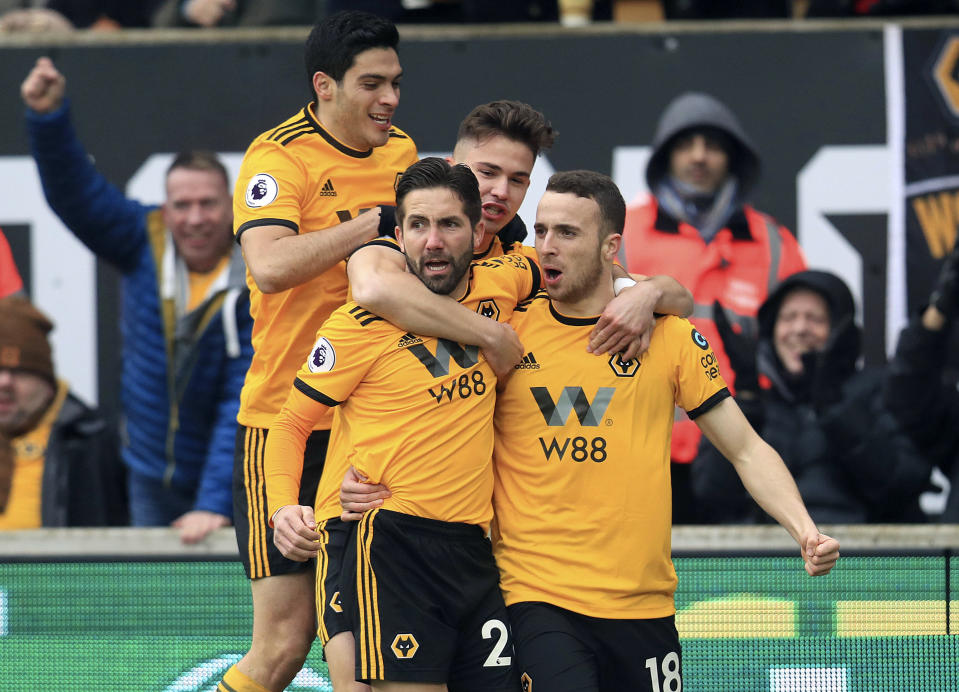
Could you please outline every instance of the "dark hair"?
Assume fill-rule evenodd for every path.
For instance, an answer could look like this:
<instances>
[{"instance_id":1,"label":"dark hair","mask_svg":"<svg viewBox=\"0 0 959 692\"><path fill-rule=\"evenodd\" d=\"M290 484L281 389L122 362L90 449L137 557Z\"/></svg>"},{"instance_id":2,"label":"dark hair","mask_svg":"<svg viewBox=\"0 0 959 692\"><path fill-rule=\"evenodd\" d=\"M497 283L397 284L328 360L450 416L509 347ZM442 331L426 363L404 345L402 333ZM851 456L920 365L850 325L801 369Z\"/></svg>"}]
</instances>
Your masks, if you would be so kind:
<instances>
[{"instance_id":1,"label":"dark hair","mask_svg":"<svg viewBox=\"0 0 959 692\"><path fill-rule=\"evenodd\" d=\"M187 150L177 154L170 165L167 170L167 177L174 170L180 168L191 170L208 171L219 173L223 178L226 186L229 191L230 185L229 176L226 169L216 154L211 151L205 150Z\"/></svg>"},{"instance_id":2,"label":"dark hair","mask_svg":"<svg viewBox=\"0 0 959 692\"><path fill-rule=\"evenodd\" d=\"M347 10L334 13L316 24L307 38L304 55L310 94L314 99L313 76L316 72L322 72L339 83L353 64L357 54L373 48L390 48L397 50L399 39L398 30L392 21L367 12Z\"/></svg>"},{"instance_id":3,"label":"dark hair","mask_svg":"<svg viewBox=\"0 0 959 692\"><path fill-rule=\"evenodd\" d=\"M615 182L608 176L587 169L553 173L547 184L546 192L571 193L581 197L594 200L599 207L601 218L607 234L621 234L624 228L626 208L625 202Z\"/></svg>"},{"instance_id":4,"label":"dark hair","mask_svg":"<svg viewBox=\"0 0 959 692\"><path fill-rule=\"evenodd\" d=\"M524 144L537 156L541 149L547 149L552 146L558 133L551 125L544 115L527 104L518 101L500 100L480 105L473 109L460 124L456 139L457 143L465 139L473 139L480 141L495 135L501 135Z\"/></svg>"},{"instance_id":5,"label":"dark hair","mask_svg":"<svg viewBox=\"0 0 959 692\"><path fill-rule=\"evenodd\" d=\"M451 165L444 159L437 157L428 157L418 161L407 168L398 182L396 190L396 218L401 227L405 216L404 199L412 191L422 189L445 188L457 195L463 205L463 210L474 229L481 219L481 200L476 177L470 168L464 164Z\"/></svg>"}]
</instances>

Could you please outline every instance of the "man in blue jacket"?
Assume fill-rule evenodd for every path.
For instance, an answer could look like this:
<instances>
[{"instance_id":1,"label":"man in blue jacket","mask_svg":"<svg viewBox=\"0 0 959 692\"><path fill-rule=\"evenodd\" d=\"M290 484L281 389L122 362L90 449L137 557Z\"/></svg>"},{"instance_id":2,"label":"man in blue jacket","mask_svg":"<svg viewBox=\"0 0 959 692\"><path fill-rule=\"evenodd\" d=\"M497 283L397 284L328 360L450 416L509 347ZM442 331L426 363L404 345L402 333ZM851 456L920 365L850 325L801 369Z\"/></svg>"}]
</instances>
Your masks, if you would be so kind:
<instances>
[{"instance_id":1,"label":"man in blue jacket","mask_svg":"<svg viewBox=\"0 0 959 692\"><path fill-rule=\"evenodd\" d=\"M123 352L122 364L123 458L128 468L131 522L134 526L177 526L185 543L197 542L214 529L231 524L233 455L239 394L252 354L248 291L241 252L232 242L232 196L226 171L213 153L198 151L177 155L166 176L166 202L158 208L127 199L94 168L73 129L65 96L66 80L48 58L40 58L21 86L30 144L48 203L71 232L93 252L116 267L123 276L122 318Z\"/></svg>"}]
</instances>

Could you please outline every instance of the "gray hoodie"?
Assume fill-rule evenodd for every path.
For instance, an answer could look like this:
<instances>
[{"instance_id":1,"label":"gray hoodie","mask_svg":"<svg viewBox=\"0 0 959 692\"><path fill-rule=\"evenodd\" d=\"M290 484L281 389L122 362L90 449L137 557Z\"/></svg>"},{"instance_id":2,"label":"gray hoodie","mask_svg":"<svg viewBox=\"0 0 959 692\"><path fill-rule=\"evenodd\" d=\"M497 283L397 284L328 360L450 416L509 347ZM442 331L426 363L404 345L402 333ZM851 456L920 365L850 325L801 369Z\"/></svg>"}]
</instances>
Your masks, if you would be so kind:
<instances>
[{"instance_id":1,"label":"gray hoodie","mask_svg":"<svg viewBox=\"0 0 959 692\"><path fill-rule=\"evenodd\" d=\"M724 131L736 144L737 150L730 155L730 170L739 180L739 196L744 199L758 181L760 170L760 158L754 145L731 110L715 98L705 93L687 92L674 99L666 108L660 117L653 142L653 152L647 164L646 179L650 190L655 190L658 183L669 173L669 155L673 140L684 131L698 127L709 127Z\"/></svg>"}]
</instances>

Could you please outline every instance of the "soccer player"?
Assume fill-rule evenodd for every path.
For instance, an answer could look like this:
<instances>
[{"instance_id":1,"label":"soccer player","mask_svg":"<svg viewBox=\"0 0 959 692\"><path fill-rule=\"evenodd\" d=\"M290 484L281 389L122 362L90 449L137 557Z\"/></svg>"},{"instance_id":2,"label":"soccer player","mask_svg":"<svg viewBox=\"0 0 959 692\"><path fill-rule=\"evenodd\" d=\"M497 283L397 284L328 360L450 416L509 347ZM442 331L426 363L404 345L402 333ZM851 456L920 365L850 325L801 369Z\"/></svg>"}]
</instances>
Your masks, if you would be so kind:
<instances>
[{"instance_id":1,"label":"soccer player","mask_svg":"<svg viewBox=\"0 0 959 692\"><path fill-rule=\"evenodd\" d=\"M782 460L751 428L727 390L711 347L687 319L671 316L657 318L648 351L636 360L581 354L594 323L613 293L608 269L619 249L626 204L611 178L584 170L553 174L537 210L535 237L546 291L515 311L512 322L537 368L517 368L498 396L495 418L495 548L524 687L552 692L681 689L681 650L675 625L673 596L677 580L670 556L671 507L669 441L675 405L680 405L733 464L754 499L790 533L799 545L809 575L827 574L838 557L838 541L818 533Z\"/></svg>"},{"instance_id":2,"label":"soccer player","mask_svg":"<svg viewBox=\"0 0 959 692\"><path fill-rule=\"evenodd\" d=\"M535 232L545 291L515 310L512 320L528 354L499 392L495 412L493 541L524 689L566 692L682 689L681 651L674 620L673 596L677 579L670 559L671 497L669 489L669 442L674 406L680 405L729 459L758 504L785 527L799 544L807 573L816 576L828 573L838 558L839 542L817 531L782 460L751 428L726 389L710 345L685 318L658 317L649 348L639 359L625 360L617 355L582 355L598 316L614 292L608 268L618 251L626 204L612 180L595 172L575 171L554 174L538 207ZM379 486L368 488L344 481L344 518L378 505Z\"/></svg>"},{"instance_id":3,"label":"soccer player","mask_svg":"<svg viewBox=\"0 0 959 692\"><path fill-rule=\"evenodd\" d=\"M350 302L322 325L313 349L272 428L266 447L267 498L278 541L291 556L305 559L319 551L318 600L351 611L356 645L356 679L368 681L374 689L440 690L515 690L518 683L510 658L511 648L497 572L487 535L492 509L492 415L497 377L476 347L407 332ZM539 287L539 270L520 254L472 263L473 252L482 235L480 196L475 176L468 167L429 157L409 167L399 181L396 196L397 236L410 270L429 290L452 298L471 310L506 320L519 300L533 295ZM345 455L360 473L393 489L382 508L366 516L357 533L330 535L327 521L314 522L314 508L299 500L302 453L311 429L333 407L337 408L330 457ZM327 592L327 554L337 561L343 541L347 544L339 586L345 592L341 600Z\"/></svg>"},{"instance_id":4,"label":"soccer player","mask_svg":"<svg viewBox=\"0 0 959 692\"><path fill-rule=\"evenodd\" d=\"M263 481L263 449L273 418L281 407L303 357L310 349L317 326L347 299L347 280L343 260L351 251L377 235L381 204L393 204L395 180L417 158L414 143L391 122L398 103L402 71L397 53L398 33L393 23L367 13L347 11L331 15L315 25L305 44L305 62L313 100L296 115L254 139L245 156L234 195L235 229L247 263L254 325L252 339L255 351L241 395L234 476L234 516L239 551L251 584L254 622L251 650L226 673L219 689L237 692L285 689L303 665L315 635L313 564L288 560L274 548ZM305 450L303 499L311 504L322 467L332 416L318 418Z\"/></svg>"}]
</instances>

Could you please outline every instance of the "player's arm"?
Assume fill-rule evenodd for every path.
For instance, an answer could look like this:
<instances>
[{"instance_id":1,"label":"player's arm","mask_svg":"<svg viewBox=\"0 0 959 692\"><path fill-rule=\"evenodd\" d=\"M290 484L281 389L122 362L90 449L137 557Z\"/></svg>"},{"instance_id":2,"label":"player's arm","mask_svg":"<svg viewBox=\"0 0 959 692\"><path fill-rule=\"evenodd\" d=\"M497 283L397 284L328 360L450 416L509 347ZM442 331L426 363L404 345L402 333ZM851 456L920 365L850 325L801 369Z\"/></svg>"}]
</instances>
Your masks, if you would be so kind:
<instances>
[{"instance_id":1,"label":"player's arm","mask_svg":"<svg viewBox=\"0 0 959 692\"><path fill-rule=\"evenodd\" d=\"M480 347L490 365L498 376L508 372L523 356L522 346L511 326L485 317L465 307L452 298L434 293L412 274L407 272L404 253L387 246L373 244L362 247L351 255L347 267L353 301L403 329L416 334L433 336Z\"/></svg>"},{"instance_id":2,"label":"player's arm","mask_svg":"<svg viewBox=\"0 0 959 692\"><path fill-rule=\"evenodd\" d=\"M622 267L614 264L612 271L617 294L607 305L591 334L587 351L595 354L612 353L621 353L625 361L639 356L648 349L650 336L655 320L655 314L671 314L686 317L693 311L693 296L680 282L670 276L660 275L649 277L642 275L628 275ZM630 286L629 281L636 281Z\"/></svg>"},{"instance_id":3,"label":"player's arm","mask_svg":"<svg viewBox=\"0 0 959 692\"><path fill-rule=\"evenodd\" d=\"M302 284L320 275L344 259L366 241L376 237L379 224L380 208L375 208L352 219L318 232L300 233L288 226L276 224L251 226L242 231L240 242L250 273L262 293L276 293Z\"/></svg>"},{"instance_id":4,"label":"player's arm","mask_svg":"<svg viewBox=\"0 0 959 692\"><path fill-rule=\"evenodd\" d=\"M302 475L305 446L316 421L324 414L328 407L302 393L294 386L291 390L286 402L271 424L264 454L264 471L268 510L271 524L274 528L274 543L284 556L297 561L304 561L317 555L315 541L321 537L315 530L316 524L312 507L299 505L300 480Z\"/></svg>"},{"instance_id":5,"label":"player's arm","mask_svg":"<svg viewBox=\"0 0 959 692\"><path fill-rule=\"evenodd\" d=\"M784 527L799 544L807 573L813 576L825 575L833 568L839 556L839 544L837 540L820 533L806 509L794 480L777 452L754 431L733 399L730 396L694 420L713 445L733 464L744 486L759 506Z\"/></svg>"}]
</instances>

